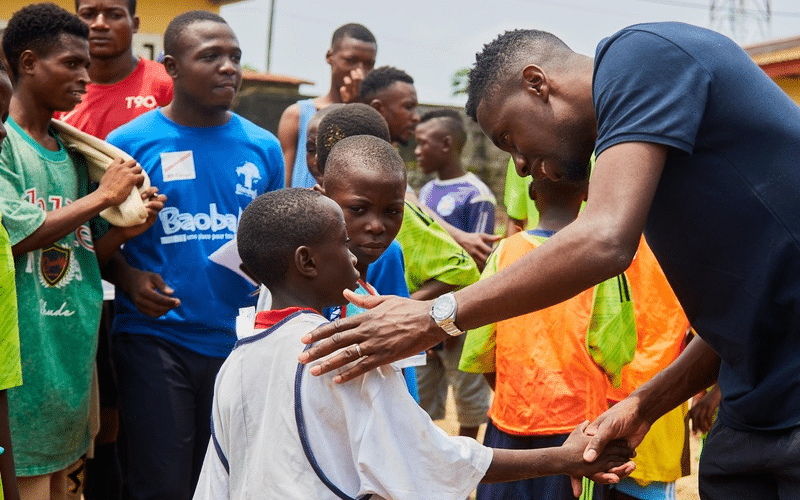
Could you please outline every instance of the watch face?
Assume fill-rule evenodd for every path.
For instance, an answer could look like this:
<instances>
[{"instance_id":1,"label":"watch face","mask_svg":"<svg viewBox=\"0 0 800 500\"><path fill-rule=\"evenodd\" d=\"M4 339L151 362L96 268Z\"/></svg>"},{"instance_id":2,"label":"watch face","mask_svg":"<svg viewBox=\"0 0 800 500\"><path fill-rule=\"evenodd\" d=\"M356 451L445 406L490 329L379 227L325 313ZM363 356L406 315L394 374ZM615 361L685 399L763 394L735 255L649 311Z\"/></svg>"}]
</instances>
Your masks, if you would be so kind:
<instances>
[{"instance_id":1,"label":"watch face","mask_svg":"<svg viewBox=\"0 0 800 500\"><path fill-rule=\"evenodd\" d=\"M435 302L432 309L432 314L435 320L440 321L445 319L451 316L454 310L454 300L452 300L448 297L439 297Z\"/></svg>"}]
</instances>

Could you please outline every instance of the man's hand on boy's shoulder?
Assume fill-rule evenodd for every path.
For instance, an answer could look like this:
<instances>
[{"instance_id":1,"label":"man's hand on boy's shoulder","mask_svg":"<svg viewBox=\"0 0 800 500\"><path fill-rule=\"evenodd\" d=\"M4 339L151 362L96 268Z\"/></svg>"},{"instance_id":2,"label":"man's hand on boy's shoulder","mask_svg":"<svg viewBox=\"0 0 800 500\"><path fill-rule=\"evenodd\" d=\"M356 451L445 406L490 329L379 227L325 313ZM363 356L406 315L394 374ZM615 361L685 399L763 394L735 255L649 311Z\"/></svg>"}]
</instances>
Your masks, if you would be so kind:
<instances>
[{"instance_id":1,"label":"man's hand on boy's shoulder","mask_svg":"<svg viewBox=\"0 0 800 500\"><path fill-rule=\"evenodd\" d=\"M635 469L635 465L630 459L635 455L635 451L627 445L626 441L618 440L609 442L597 458L591 462L584 461L584 452L592 437L585 432L590 422L586 421L574 429L561 448L566 468L564 472L572 477L573 492L576 497L580 496L581 490L581 477L587 477L596 483L601 484L617 483L622 479L626 477Z\"/></svg>"},{"instance_id":2,"label":"man's hand on boy's shoulder","mask_svg":"<svg viewBox=\"0 0 800 500\"><path fill-rule=\"evenodd\" d=\"M301 363L307 363L327 357L311 367L312 375L320 375L342 367L354 361L359 361L333 378L336 383L346 382L375 368L422 352L449 337L430 317L431 301L424 302L392 296L361 296L345 289L345 298L353 304L369 310L361 314L340 319L317 328L305 336L302 341L307 344L317 343L300 356ZM428 318L429 328L423 331L416 327L418 318ZM401 304L414 309L414 314L408 314L408 309L397 306ZM336 355L327 356L340 350ZM398 332L408 332L401 336Z\"/></svg>"}]
</instances>

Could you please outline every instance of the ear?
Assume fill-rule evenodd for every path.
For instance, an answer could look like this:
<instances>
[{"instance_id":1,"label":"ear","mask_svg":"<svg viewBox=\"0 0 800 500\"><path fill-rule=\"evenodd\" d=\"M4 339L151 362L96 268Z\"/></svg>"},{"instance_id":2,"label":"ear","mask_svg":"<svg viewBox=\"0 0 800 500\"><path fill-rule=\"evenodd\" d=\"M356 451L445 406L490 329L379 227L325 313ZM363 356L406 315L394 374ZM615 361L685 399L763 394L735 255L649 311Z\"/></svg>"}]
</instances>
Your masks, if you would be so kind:
<instances>
[{"instance_id":1,"label":"ear","mask_svg":"<svg viewBox=\"0 0 800 500\"><path fill-rule=\"evenodd\" d=\"M140 20L138 16L134 15L132 19L132 33L138 33L139 28L140 24Z\"/></svg>"},{"instance_id":2,"label":"ear","mask_svg":"<svg viewBox=\"0 0 800 500\"><path fill-rule=\"evenodd\" d=\"M312 188L313 191L316 191L322 194L322 195L326 195L324 187L319 183L316 183Z\"/></svg>"},{"instance_id":3,"label":"ear","mask_svg":"<svg viewBox=\"0 0 800 500\"><path fill-rule=\"evenodd\" d=\"M309 279L315 279L318 275L317 265L315 260L314 253L310 247L306 246L301 246L296 249L294 256L294 264L300 275Z\"/></svg>"},{"instance_id":4,"label":"ear","mask_svg":"<svg viewBox=\"0 0 800 500\"><path fill-rule=\"evenodd\" d=\"M536 191L533 183L530 183L528 187L528 191L529 197L532 201L536 201Z\"/></svg>"},{"instance_id":5,"label":"ear","mask_svg":"<svg viewBox=\"0 0 800 500\"><path fill-rule=\"evenodd\" d=\"M526 90L535 95L541 98L546 102L549 96L549 85L547 75L541 67L532 64L527 66L522 70L522 75L525 82Z\"/></svg>"},{"instance_id":6,"label":"ear","mask_svg":"<svg viewBox=\"0 0 800 500\"><path fill-rule=\"evenodd\" d=\"M31 50L26 50L20 55L19 59L18 70L20 74L15 76L18 78L23 74L30 74L33 72L38 61L38 56Z\"/></svg>"},{"instance_id":7,"label":"ear","mask_svg":"<svg viewBox=\"0 0 800 500\"><path fill-rule=\"evenodd\" d=\"M369 105L379 112L381 112L382 108L382 102L380 99L377 98L373 99L369 102Z\"/></svg>"},{"instance_id":8,"label":"ear","mask_svg":"<svg viewBox=\"0 0 800 500\"><path fill-rule=\"evenodd\" d=\"M442 140L443 150L448 153L452 150L453 143L454 141L452 136L450 135L445 135Z\"/></svg>"},{"instance_id":9,"label":"ear","mask_svg":"<svg viewBox=\"0 0 800 500\"><path fill-rule=\"evenodd\" d=\"M178 78L179 74L177 67L177 63L174 57L170 55L165 55L162 62L168 75L173 79Z\"/></svg>"},{"instance_id":10,"label":"ear","mask_svg":"<svg viewBox=\"0 0 800 500\"><path fill-rule=\"evenodd\" d=\"M332 65L332 61L331 61L333 54L333 48L329 48L326 52L325 58L326 62L330 65Z\"/></svg>"}]
</instances>

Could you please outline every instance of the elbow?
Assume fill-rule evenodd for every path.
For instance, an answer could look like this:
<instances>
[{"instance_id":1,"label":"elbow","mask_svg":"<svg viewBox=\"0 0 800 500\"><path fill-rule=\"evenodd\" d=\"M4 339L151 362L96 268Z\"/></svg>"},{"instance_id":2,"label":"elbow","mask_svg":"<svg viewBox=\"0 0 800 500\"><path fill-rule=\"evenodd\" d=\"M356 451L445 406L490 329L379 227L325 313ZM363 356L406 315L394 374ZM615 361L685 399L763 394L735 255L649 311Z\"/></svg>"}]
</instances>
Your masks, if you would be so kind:
<instances>
[{"instance_id":1,"label":"elbow","mask_svg":"<svg viewBox=\"0 0 800 500\"><path fill-rule=\"evenodd\" d=\"M626 271L631 264L638 248L638 238L627 237L614 229L608 230L599 230L593 232L593 238L592 247L598 259L598 264L602 268L603 280L616 276Z\"/></svg>"}]
</instances>

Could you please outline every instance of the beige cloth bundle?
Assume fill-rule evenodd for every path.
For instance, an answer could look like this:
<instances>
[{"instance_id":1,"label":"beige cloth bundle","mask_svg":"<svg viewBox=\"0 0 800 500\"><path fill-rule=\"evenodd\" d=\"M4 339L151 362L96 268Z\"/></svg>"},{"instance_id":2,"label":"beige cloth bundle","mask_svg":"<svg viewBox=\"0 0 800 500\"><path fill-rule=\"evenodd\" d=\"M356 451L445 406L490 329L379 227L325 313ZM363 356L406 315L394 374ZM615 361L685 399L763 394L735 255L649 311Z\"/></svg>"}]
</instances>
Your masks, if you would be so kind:
<instances>
[{"instance_id":1,"label":"beige cloth bundle","mask_svg":"<svg viewBox=\"0 0 800 500\"><path fill-rule=\"evenodd\" d=\"M88 134L62 121L54 119L51 122L53 129L57 131L61 140L68 149L79 153L86 158L90 178L98 183L111 162L117 158L121 158L127 161L133 158L118 148L102 140ZM150 186L150 180L147 174L143 170L144 180L142 186L132 190L128 197L120 205L107 208L99 213L102 217L115 226L127 227L143 223L147 220L147 210L141 198L141 193Z\"/></svg>"}]
</instances>

